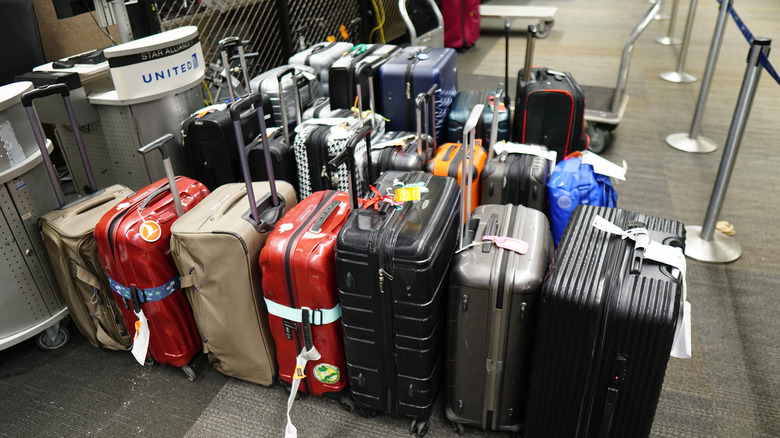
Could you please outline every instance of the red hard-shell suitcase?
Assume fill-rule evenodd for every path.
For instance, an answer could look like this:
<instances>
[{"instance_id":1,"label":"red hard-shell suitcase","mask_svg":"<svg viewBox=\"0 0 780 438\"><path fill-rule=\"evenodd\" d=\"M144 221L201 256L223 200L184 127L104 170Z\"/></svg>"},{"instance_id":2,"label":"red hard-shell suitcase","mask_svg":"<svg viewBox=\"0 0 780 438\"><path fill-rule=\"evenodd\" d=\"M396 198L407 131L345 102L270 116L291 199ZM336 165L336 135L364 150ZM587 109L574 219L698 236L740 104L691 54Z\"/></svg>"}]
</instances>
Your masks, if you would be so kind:
<instances>
[{"instance_id":1,"label":"red hard-shell suitcase","mask_svg":"<svg viewBox=\"0 0 780 438\"><path fill-rule=\"evenodd\" d=\"M304 378L299 389L304 393L335 398L345 404L345 409L352 409L348 400L342 398L348 383L343 344L343 330L340 319L341 311L336 280L335 249L336 237L350 212L349 197L344 191L316 191L287 213L269 235L259 259L262 274L263 292L269 313L269 323L276 347L280 378L292 385L296 368L296 358L305 346L309 350L313 345L321 355L320 359L308 361L304 369Z\"/></svg>"},{"instance_id":2,"label":"red hard-shell suitcase","mask_svg":"<svg viewBox=\"0 0 780 438\"><path fill-rule=\"evenodd\" d=\"M180 288L178 272L170 254L170 227L178 217L209 195L209 190L201 183L186 177L178 177L175 182L176 192L181 200L181 209L178 213L170 187L169 179L162 179L148 186L118 205L103 216L95 229L99 255L131 336L135 338L136 311L142 310L148 322L150 332L148 353L155 362L181 367L191 381L196 377L188 364L201 349L201 343L189 303ZM166 136L141 149L143 150L173 137ZM169 178L173 178L171 168Z\"/></svg>"}]
</instances>

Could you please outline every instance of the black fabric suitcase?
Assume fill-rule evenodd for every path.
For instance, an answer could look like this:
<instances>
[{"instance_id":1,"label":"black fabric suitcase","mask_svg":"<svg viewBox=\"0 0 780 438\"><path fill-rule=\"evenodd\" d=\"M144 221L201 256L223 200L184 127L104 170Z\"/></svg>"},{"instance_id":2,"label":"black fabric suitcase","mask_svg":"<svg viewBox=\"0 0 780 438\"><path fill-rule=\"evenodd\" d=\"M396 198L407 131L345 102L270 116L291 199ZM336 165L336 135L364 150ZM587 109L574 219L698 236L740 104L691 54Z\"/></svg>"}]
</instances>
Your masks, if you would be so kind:
<instances>
[{"instance_id":1,"label":"black fabric suitcase","mask_svg":"<svg viewBox=\"0 0 780 438\"><path fill-rule=\"evenodd\" d=\"M653 217L621 209L580 205L570 218L542 292L529 392L525 437L645 437L649 436L679 318L683 316L683 287L685 227L681 222ZM652 260L650 249L660 248L682 259L682 268ZM598 216L613 224L612 228L632 230L637 240L595 228ZM650 244L642 244L642 229L646 229Z\"/></svg>"},{"instance_id":2,"label":"black fabric suitcase","mask_svg":"<svg viewBox=\"0 0 780 438\"><path fill-rule=\"evenodd\" d=\"M477 126L477 137L482 139L484 145L489 142L491 128L494 111L495 92L485 90L465 90L457 93L452 103L447 116L447 124L446 141L456 143L462 140L463 127L473 107L477 104L486 104L483 116ZM510 141L510 111L503 103L499 103L497 141Z\"/></svg>"},{"instance_id":3,"label":"black fabric suitcase","mask_svg":"<svg viewBox=\"0 0 780 438\"><path fill-rule=\"evenodd\" d=\"M459 190L455 179L435 176L425 172L406 172L388 171L375 182L376 189L383 194L397 182L405 184L423 183L427 189L417 202L402 202L399 209L389 203L381 202L374 208L359 208L354 190L351 199L353 209L337 238L336 249L337 275L342 312L346 358L352 396L362 415L371 417L377 411L413 418L412 431L421 436L428 430L430 417L444 371L444 344L445 302L448 285L448 270L457 242L461 220ZM345 155L353 153L347 147ZM353 177L351 187L357 187Z\"/></svg>"},{"instance_id":4,"label":"black fabric suitcase","mask_svg":"<svg viewBox=\"0 0 780 438\"><path fill-rule=\"evenodd\" d=\"M512 138L513 142L541 144L557 152L557 160L561 161L564 157L575 151L587 149L588 138L584 130L585 97L582 89L570 73L557 71L546 67L532 68L533 43L536 33L532 31L528 38L528 42L525 68L520 70L518 75Z\"/></svg>"},{"instance_id":5,"label":"black fabric suitcase","mask_svg":"<svg viewBox=\"0 0 780 438\"><path fill-rule=\"evenodd\" d=\"M447 418L461 431L463 425L471 425L484 429L519 433L523 422L536 319L536 312L543 282L550 260L552 243L548 219L539 211L522 206L508 205L481 205L475 209L469 220L464 243L475 245L455 255L452 266L448 301L446 362L447 366L445 409ZM519 239L528 244L527 251L522 254L486 241L484 236L505 237Z\"/></svg>"}]
</instances>

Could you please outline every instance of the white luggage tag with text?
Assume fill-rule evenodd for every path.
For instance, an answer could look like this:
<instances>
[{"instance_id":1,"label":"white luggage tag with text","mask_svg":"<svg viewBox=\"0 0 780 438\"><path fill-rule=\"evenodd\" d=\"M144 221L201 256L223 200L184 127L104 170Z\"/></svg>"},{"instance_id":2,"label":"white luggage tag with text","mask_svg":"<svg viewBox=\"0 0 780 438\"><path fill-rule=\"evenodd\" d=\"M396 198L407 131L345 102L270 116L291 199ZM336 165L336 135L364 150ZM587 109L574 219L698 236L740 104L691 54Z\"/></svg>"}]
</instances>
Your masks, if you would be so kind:
<instances>
[{"instance_id":1,"label":"white luggage tag with text","mask_svg":"<svg viewBox=\"0 0 780 438\"><path fill-rule=\"evenodd\" d=\"M629 238L635 241L635 247L645 249L644 258L668 265L676 269L682 282L682 304L679 315L670 356L683 359L690 358L692 354L691 325L691 306L687 299L687 284L686 279L687 265L684 253L681 249L650 240L647 229L639 228L624 230L600 216L595 216L592 225L596 228L611 234L619 235L623 238Z\"/></svg>"},{"instance_id":2,"label":"white luggage tag with text","mask_svg":"<svg viewBox=\"0 0 780 438\"><path fill-rule=\"evenodd\" d=\"M521 154L537 156L548 160L554 164L557 158L557 152L552 150L545 150L539 146L527 144L515 143L502 141L497 143L493 146L495 153L499 155L504 152L512 154Z\"/></svg>"},{"instance_id":3,"label":"white luggage tag with text","mask_svg":"<svg viewBox=\"0 0 780 438\"><path fill-rule=\"evenodd\" d=\"M131 351L134 357L135 357L139 364L144 365L146 360L148 349L150 334L149 323L141 309L139 312L135 313L138 319L135 323L135 330L136 330Z\"/></svg>"},{"instance_id":4,"label":"white luggage tag with text","mask_svg":"<svg viewBox=\"0 0 780 438\"><path fill-rule=\"evenodd\" d=\"M623 159L622 167L611 162L590 151L583 151L581 154L581 160L583 164L589 164L592 166L595 173L619 180L624 181L626 180L627 164Z\"/></svg>"}]
</instances>

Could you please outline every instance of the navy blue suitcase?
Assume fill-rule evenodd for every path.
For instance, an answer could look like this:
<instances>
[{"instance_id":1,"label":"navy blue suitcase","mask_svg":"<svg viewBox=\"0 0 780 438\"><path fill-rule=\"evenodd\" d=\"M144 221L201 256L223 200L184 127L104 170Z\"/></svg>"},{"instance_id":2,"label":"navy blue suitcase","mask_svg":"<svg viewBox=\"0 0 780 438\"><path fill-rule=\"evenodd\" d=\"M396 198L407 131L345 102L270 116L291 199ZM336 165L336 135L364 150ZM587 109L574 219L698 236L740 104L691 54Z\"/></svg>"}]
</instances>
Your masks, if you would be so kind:
<instances>
[{"instance_id":1,"label":"navy blue suitcase","mask_svg":"<svg viewBox=\"0 0 780 438\"><path fill-rule=\"evenodd\" d=\"M436 108L436 129L438 141L443 143L446 115L457 92L457 58L455 49L445 48L434 48L419 46L411 46L403 49L398 55L384 63L379 70L381 102L377 111L389 120L386 127L387 131L413 131L416 125L415 116L415 99L418 94L428 92L434 84L438 87L435 94Z\"/></svg>"}]
</instances>

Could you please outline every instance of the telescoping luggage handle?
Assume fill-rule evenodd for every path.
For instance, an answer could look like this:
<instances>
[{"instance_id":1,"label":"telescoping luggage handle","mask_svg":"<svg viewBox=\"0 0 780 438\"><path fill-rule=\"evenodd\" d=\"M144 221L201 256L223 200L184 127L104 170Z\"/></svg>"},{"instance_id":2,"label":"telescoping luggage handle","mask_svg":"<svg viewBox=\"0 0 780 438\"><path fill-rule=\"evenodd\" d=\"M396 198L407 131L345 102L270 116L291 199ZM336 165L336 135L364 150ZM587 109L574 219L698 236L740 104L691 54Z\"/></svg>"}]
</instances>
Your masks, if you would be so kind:
<instances>
[{"instance_id":1,"label":"telescoping luggage handle","mask_svg":"<svg viewBox=\"0 0 780 438\"><path fill-rule=\"evenodd\" d=\"M474 153L476 134L476 127L482 115L484 108L484 104L478 104L472 109L463 129L462 147L463 153L461 175L461 205L466 215L466 219L459 240L459 248L463 249L466 231L469 225L471 217L472 189L471 191L474 162Z\"/></svg>"},{"instance_id":2,"label":"telescoping luggage handle","mask_svg":"<svg viewBox=\"0 0 780 438\"><path fill-rule=\"evenodd\" d=\"M284 69L277 74L278 91L279 95L283 129L285 140L288 145L292 146L290 139L288 119L286 104L284 97L282 82L284 77L289 74L293 84L293 90L296 121L296 125L302 125L302 120L301 116L302 108L302 104L299 90L297 84L297 77L295 67L290 67L285 69ZM313 97L313 90L310 83L309 86L309 92Z\"/></svg>"},{"instance_id":3,"label":"telescoping luggage handle","mask_svg":"<svg viewBox=\"0 0 780 438\"><path fill-rule=\"evenodd\" d=\"M249 80L245 54L243 47L243 43L237 36L233 36L224 38L218 42L218 47L220 52L226 75L231 101L235 101L236 97L232 82L230 76L230 60L228 56L228 49L236 49L238 53L240 63L244 78L247 93L251 93L251 86Z\"/></svg>"},{"instance_id":4,"label":"telescoping luggage handle","mask_svg":"<svg viewBox=\"0 0 780 438\"><path fill-rule=\"evenodd\" d=\"M504 93L504 84L499 83L496 91L494 95L491 125L487 159L489 160L493 158L495 152L494 147L497 140L499 105L503 101L502 96Z\"/></svg>"},{"instance_id":5,"label":"telescoping luggage handle","mask_svg":"<svg viewBox=\"0 0 780 438\"><path fill-rule=\"evenodd\" d=\"M523 83L529 83L532 79L532 67L534 50L534 46L535 40L537 36L538 30L536 25L528 25L528 32L526 50L525 62L523 74Z\"/></svg>"},{"instance_id":6,"label":"telescoping luggage handle","mask_svg":"<svg viewBox=\"0 0 780 438\"><path fill-rule=\"evenodd\" d=\"M159 150L162 159L165 172L168 181L168 185L160 188L148 196L139 207L139 210L143 210L148 204L152 200L166 191L170 190L172 194L177 214L180 218L184 214L180 196L176 183L175 176L170 159L164 145L174 138L173 134L167 133L161 137L138 149L138 152L144 155L154 150Z\"/></svg>"},{"instance_id":7,"label":"telescoping luggage handle","mask_svg":"<svg viewBox=\"0 0 780 438\"><path fill-rule=\"evenodd\" d=\"M93 193L97 192L97 187L92 169L85 151L84 143L69 95L69 90L66 84L51 84L28 91L24 93L21 98L22 104L26 111L29 119L50 179L60 206L65 205L65 199L63 191L47 150L46 147L46 140L41 130L39 121L32 105L35 99L57 94L62 96L70 123L74 134L81 159L87 176L90 192Z\"/></svg>"},{"instance_id":8,"label":"telescoping luggage handle","mask_svg":"<svg viewBox=\"0 0 780 438\"><path fill-rule=\"evenodd\" d=\"M330 161L327 165L330 170L335 172L342 163L346 162L349 175L349 184L350 206L352 211L356 211L359 207L357 190L357 186L355 156L355 151L359 142L364 139L366 144L366 153L370 158L370 140L372 129L370 126L364 126L359 129L357 133L348 139L344 149L340 154ZM368 170L368 185L373 179L371 176L371 166L369 161Z\"/></svg>"},{"instance_id":9,"label":"telescoping luggage handle","mask_svg":"<svg viewBox=\"0 0 780 438\"><path fill-rule=\"evenodd\" d=\"M245 218L251 222L258 232L269 232L283 215L286 200L278 196L269 143L266 131L265 117L262 107L262 96L259 92L255 92L235 103L229 109L235 133L242 173L245 183L250 206L250 215ZM260 215L254 192L248 164L247 153L243 139L243 133L241 125L241 111L254 104L258 119L270 191L271 205L265 207ZM266 201L261 203L265 205Z\"/></svg>"},{"instance_id":10,"label":"telescoping luggage handle","mask_svg":"<svg viewBox=\"0 0 780 438\"><path fill-rule=\"evenodd\" d=\"M434 155L437 148L436 131L436 126L435 122L436 114L435 110L436 100L436 92L438 88L438 84L433 84L429 90L425 93L421 94L428 103L426 107L425 126L424 130L426 135L430 135L430 139L431 141L429 149L425 151L425 162ZM418 122L418 139L420 136L420 126ZM422 148L422 144L420 144L420 148Z\"/></svg>"},{"instance_id":11,"label":"telescoping luggage handle","mask_svg":"<svg viewBox=\"0 0 780 438\"><path fill-rule=\"evenodd\" d=\"M363 116L362 93L362 87L359 79L364 72L368 80L369 95L370 123L373 129L375 126L375 99L373 83L373 79L374 71L373 66L369 63L362 63L357 69L355 73L356 81L356 86L358 106L358 116L362 128L363 124Z\"/></svg>"}]
</instances>

